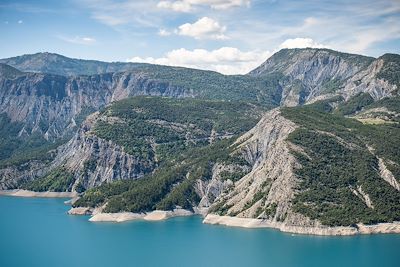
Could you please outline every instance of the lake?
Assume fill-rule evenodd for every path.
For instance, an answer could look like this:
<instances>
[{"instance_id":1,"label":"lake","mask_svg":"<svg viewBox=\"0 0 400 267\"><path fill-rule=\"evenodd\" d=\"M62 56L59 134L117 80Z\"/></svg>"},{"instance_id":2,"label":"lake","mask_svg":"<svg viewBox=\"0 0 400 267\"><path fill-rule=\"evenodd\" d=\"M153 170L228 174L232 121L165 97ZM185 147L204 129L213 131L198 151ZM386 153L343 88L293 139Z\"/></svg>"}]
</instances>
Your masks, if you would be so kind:
<instances>
[{"instance_id":1,"label":"lake","mask_svg":"<svg viewBox=\"0 0 400 267\"><path fill-rule=\"evenodd\" d=\"M341 237L323 237L286 234L273 229L244 229L202 224L202 217L181 217L159 222L137 221L122 223L88 223L88 216L70 216L65 213L70 208L64 204L65 199L28 198L7 197L1 196L0 201L0 267L25 266L29 267L40 266L113 266L225 266L229 267L240 266L325 266L400 266L400 234Z\"/></svg>"}]
</instances>

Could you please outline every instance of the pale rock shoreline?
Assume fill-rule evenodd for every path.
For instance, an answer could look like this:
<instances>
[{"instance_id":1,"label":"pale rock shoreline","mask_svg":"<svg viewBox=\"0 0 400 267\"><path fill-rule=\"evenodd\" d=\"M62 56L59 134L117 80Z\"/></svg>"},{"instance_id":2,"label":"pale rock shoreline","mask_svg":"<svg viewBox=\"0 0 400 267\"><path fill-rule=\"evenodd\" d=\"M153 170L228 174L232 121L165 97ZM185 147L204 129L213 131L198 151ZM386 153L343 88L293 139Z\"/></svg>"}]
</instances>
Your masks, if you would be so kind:
<instances>
[{"instance_id":1,"label":"pale rock shoreline","mask_svg":"<svg viewBox=\"0 0 400 267\"><path fill-rule=\"evenodd\" d=\"M38 192L26 190L18 189L14 190L0 190L0 195L6 196L25 197L32 197L53 198L74 198L78 196L78 193L74 192L48 192L50 191L42 192Z\"/></svg>"},{"instance_id":2,"label":"pale rock shoreline","mask_svg":"<svg viewBox=\"0 0 400 267\"><path fill-rule=\"evenodd\" d=\"M382 223L374 225L369 225L357 224L357 227L347 227L343 226L337 227L316 227L294 226L287 225L283 223L259 219L233 217L227 216L221 216L213 214L208 214L203 221L203 223L217 225L222 225L235 227L252 228L274 228L284 232L299 234L331 236L343 236L361 234L373 234L396 233L400 233L400 222L386 223Z\"/></svg>"},{"instance_id":3,"label":"pale rock shoreline","mask_svg":"<svg viewBox=\"0 0 400 267\"><path fill-rule=\"evenodd\" d=\"M174 217L191 216L197 214L191 211L183 209L175 209L171 211L165 211L157 210L147 213L135 213L129 212L111 213L93 212L93 216L88 221L95 222L123 222L141 219L148 221L159 221ZM71 210L68 214L74 214Z\"/></svg>"}]
</instances>

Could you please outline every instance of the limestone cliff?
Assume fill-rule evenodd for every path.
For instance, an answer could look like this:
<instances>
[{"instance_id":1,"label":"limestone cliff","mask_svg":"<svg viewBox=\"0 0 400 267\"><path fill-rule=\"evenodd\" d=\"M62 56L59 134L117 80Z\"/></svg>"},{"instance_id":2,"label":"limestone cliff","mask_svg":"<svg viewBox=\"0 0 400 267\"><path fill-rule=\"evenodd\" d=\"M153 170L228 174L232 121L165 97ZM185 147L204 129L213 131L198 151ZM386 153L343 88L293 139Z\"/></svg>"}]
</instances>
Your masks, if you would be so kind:
<instances>
[{"instance_id":1,"label":"limestone cliff","mask_svg":"<svg viewBox=\"0 0 400 267\"><path fill-rule=\"evenodd\" d=\"M66 136L74 131L77 123L90 113L106 105L111 102L120 100L129 96L142 95L151 95L177 97L194 97L193 91L177 86L151 79L142 73L113 73L88 76L67 77L49 74L24 73L16 76L0 76L0 113L6 113L14 121L24 123L22 132L29 134L36 133L42 134L47 139L51 139Z\"/></svg>"},{"instance_id":2,"label":"limestone cliff","mask_svg":"<svg viewBox=\"0 0 400 267\"><path fill-rule=\"evenodd\" d=\"M360 92L369 93L375 100L395 94L398 86L395 82L384 79L379 75L384 65L391 64L393 59L397 55L385 56L376 59L358 55L337 52L327 49L315 49L308 48L304 49L284 49L275 54L257 68L249 73L249 75L259 77L268 77L273 74L281 74L280 82L281 98L281 105L286 106L295 106L302 104L311 102L317 98L321 99L335 95L344 95L346 100Z\"/></svg>"},{"instance_id":3,"label":"limestone cliff","mask_svg":"<svg viewBox=\"0 0 400 267\"><path fill-rule=\"evenodd\" d=\"M97 112L87 118L79 130L69 142L59 148L57 155L49 168L52 169L62 166L72 173L75 181L71 191L75 191L78 185L86 189L95 187L101 184L113 181L129 179L131 180L140 178L154 170L156 166L156 161L133 156L125 152L124 148L110 141L105 140L96 136L92 131L95 124L99 117L99 113Z\"/></svg>"},{"instance_id":4,"label":"limestone cliff","mask_svg":"<svg viewBox=\"0 0 400 267\"><path fill-rule=\"evenodd\" d=\"M322 234L341 234L342 228L329 229L325 226L346 226L366 223L389 222L398 221L400 217L400 201L397 151L395 147L399 128L387 125L380 129L375 126L361 126L357 123L347 124L343 133L342 123L351 123L325 113L321 113L305 106L304 108L278 108L267 112L256 126L236 141L236 153L241 153L251 166L251 171L229 186L220 183L215 179L209 183L226 190L213 190L215 199L209 210L206 222L233 225L260 227L273 227L292 232ZM387 138L372 133L379 130L383 132L388 131ZM235 220L229 218L242 218L258 220ZM348 232L359 232L354 226ZM398 225L392 230L399 232ZM324 127L331 132L322 131ZM368 144L373 145L373 150Z\"/></svg>"},{"instance_id":5,"label":"limestone cliff","mask_svg":"<svg viewBox=\"0 0 400 267\"><path fill-rule=\"evenodd\" d=\"M251 130L237 140L238 150L252 166L251 171L246 175L234 184L228 192L220 194L211 208L211 211L217 207L219 211L224 211L219 214L244 218L260 218L275 222L283 221L289 223L295 223L299 225L305 224L309 224L310 220L299 214L294 213L291 209L291 201L294 195L297 180L294 170L297 164L296 160L290 151L296 148L286 140L289 134L295 130L298 126L294 123L284 118L280 113L280 109L275 109L266 113L257 125Z\"/></svg>"}]
</instances>

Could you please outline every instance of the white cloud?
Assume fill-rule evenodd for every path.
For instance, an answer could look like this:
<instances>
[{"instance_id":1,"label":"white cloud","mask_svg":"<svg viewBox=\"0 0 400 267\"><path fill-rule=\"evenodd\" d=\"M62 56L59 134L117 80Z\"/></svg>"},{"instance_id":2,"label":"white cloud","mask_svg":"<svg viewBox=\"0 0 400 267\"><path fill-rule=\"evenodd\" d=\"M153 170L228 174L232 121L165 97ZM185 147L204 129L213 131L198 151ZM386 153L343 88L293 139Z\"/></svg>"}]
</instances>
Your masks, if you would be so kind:
<instances>
[{"instance_id":1,"label":"white cloud","mask_svg":"<svg viewBox=\"0 0 400 267\"><path fill-rule=\"evenodd\" d=\"M136 57L126 60L129 62L134 62L155 64L173 66L178 66L216 71L227 75L236 74L246 74L260 65L272 55L279 50L285 48L325 48L328 47L309 38L296 38L294 39L288 39L278 46L273 52L257 50L246 51L242 51L237 48L231 47L224 47L214 50L197 49L189 50L182 48L170 51L160 58L146 57L148 58Z\"/></svg>"},{"instance_id":2,"label":"white cloud","mask_svg":"<svg viewBox=\"0 0 400 267\"><path fill-rule=\"evenodd\" d=\"M160 29L158 33L158 35L163 36L170 36L172 33L167 30L163 29Z\"/></svg>"},{"instance_id":3,"label":"white cloud","mask_svg":"<svg viewBox=\"0 0 400 267\"><path fill-rule=\"evenodd\" d=\"M97 40L91 37L80 37L82 36L69 37L61 35L60 36L56 36L60 39L67 42L75 44L88 45L94 44L96 41Z\"/></svg>"},{"instance_id":4,"label":"white cloud","mask_svg":"<svg viewBox=\"0 0 400 267\"><path fill-rule=\"evenodd\" d=\"M224 34L226 30L226 27L219 24L219 22L207 17L204 17L192 24L188 23L182 25L178 27L176 33L183 36L187 36L192 37L196 39L216 39L221 40L229 38Z\"/></svg>"},{"instance_id":5,"label":"white cloud","mask_svg":"<svg viewBox=\"0 0 400 267\"><path fill-rule=\"evenodd\" d=\"M251 1L249 0L183 0L173 1L168 0L164 1L160 1L156 6L160 8L170 9L177 12L189 12L194 10L196 6L208 6L213 9L221 10L228 9L234 7L245 6L249 6Z\"/></svg>"},{"instance_id":6,"label":"white cloud","mask_svg":"<svg viewBox=\"0 0 400 267\"><path fill-rule=\"evenodd\" d=\"M19 21L16 23L21 24L24 22L22 20L17 20Z\"/></svg>"},{"instance_id":7,"label":"white cloud","mask_svg":"<svg viewBox=\"0 0 400 267\"><path fill-rule=\"evenodd\" d=\"M309 38L296 38L292 39L288 39L283 42L279 47L278 49L289 48L327 48L329 47L324 45L316 42L313 39Z\"/></svg>"},{"instance_id":8,"label":"white cloud","mask_svg":"<svg viewBox=\"0 0 400 267\"><path fill-rule=\"evenodd\" d=\"M184 48L173 50L167 53L162 57L158 58L148 57L149 58L134 57L128 60L130 62L138 62L156 64L174 66L180 66L192 68L211 70L226 74L244 74L257 67L271 55L271 53L267 51L260 51L256 50L250 51L242 51L236 48L230 47L223 47L218 49L209 51L204 49L200 49L188 50Z\"/></svg>"},{"instance_id":9,"label":"white cloud","mask_svg":"<svg viewBox=\"0 0 400 267\"><path fill-rule=\"evenodd\" d=\"M192 7L191 4L188 3L183 1L177 1L173 2L169 1L160 1L157 5L158 8L170 9L177 12L188 12L192 11Z\"/></svg>"}]
</instances>

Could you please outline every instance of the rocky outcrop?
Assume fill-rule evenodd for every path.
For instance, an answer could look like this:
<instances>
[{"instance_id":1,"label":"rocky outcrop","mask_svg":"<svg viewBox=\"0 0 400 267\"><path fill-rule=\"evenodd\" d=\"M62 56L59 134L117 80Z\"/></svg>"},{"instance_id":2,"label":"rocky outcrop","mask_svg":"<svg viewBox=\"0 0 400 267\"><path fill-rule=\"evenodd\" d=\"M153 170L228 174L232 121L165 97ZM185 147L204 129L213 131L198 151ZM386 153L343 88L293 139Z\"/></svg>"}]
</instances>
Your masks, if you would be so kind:
<instances>
[{"instance_id":1,"label":"rocky outcrop","mask_svg":"<svg viewBox=\"0 0 400 267\"><path fill-rule=\"evenodd\" d=\"M288 225L311 225L318 224L299 214L294 213L291 209L291 200L294 196L294 192L297 180L293 170L297 165L295 158L290 151L295 148L286 140L289 134L297 128L296 124L288 120L281 115L279 109L275 109L266 113L259 123L250 131L237 140L238 151L243 154L244 158L253 166L250 172L234 184L227 193L222 193L215 201L210 210L223 210L226 215L242 218L260 218L269 219L273 222L284 222Z\"/></svg>"},{"instance_id":2,"label":"rocky outcrop","mask_svg":"<svg viewBox=\"0 0 400 267\"><path fill-rule=\"evenodd\" d=\"M372 62L373 58L343 53L338 52L326 49L315 49L308 48L304 49L284 49L275 54L260 66L248 74L254 76L264 76L275 73L281 73L285 77L281 79L282 89L282 94L281 105L288 106L294 106L305 103L322 94L328 93L330 85L334 89L338 89L344 81L368 66Z\"/></svg>"},{"instance_id":3,"label":"rocky outcrop","mask_svg":"<svg viewBox=\"0 0 400 267\"><path fill-rule=\"evenodd\" d=\"M147 95L177 97L191 97L196 96L192 90L172 85L167 82L163 82L152 79L142 73L126 72L128 73L113 73L87 76L67 77L55 75L26 73L15 77L6 77L0 76L0 113L6 113L13 122L23 122L22 132L28 135L35 133L42 134L47 140L66 136L76 130L77 121L92 112L99 109L113 101L117 101L130 96L141 95Z\"/></svg>"},{"instance_id":4,"label":"rocky outcrop","mask_svg":"<svg viewBox=\"0 0 400 267\"><path fill-rule=\"evenodd\" d=\"M87 189L97 186L105 182L109 182L117 180L132 179L140 178L154 170L156 163L152 160L133 156L125 152L123 147L117 145L111 141L108 141L98 137L92 133L92 128L99 117L99 113L94 113L87 118L80 129L70 141L64 145L60 147L57 156L51 165L51 169L63 166L75 175L74 191L79 184Z\"/></svg>"},{"instance_id":5,"label":"rocky outcrop","mask_svg":"<svg viewBox=\"0 0 400 267\"><path fill-rule=\"evenodd\" d=\"M200 179L196 181L196 186L195 186L197 194L202 197L198 205L199 208L209 208L218 196L220 196L224 191L233 186L233 182L230 180L225 180L221 177L221 173L225 171L231 171L235 170L237 166L228 166L218 163L213 166L212 171L212 176L211 180L202 180Z\"/></svg>"},{"instance_id":6,"label":"rocky outcrop","mask_svg":"<svg viewBox=\"0 0 400 267\"><path fill-rule=\"evenodd\" d=\"M0 169L0 190L3 190L16 188L20 185L25 182L31 181L46 174L49 170L49 166L41 161L33 160L18 166L10 166Z\"/></svg>"},{"instance_id":7,"label":"rocky outcrop","mask_svg":"<svg viewBox=\"0 0 400 267\"><path fill-rule=\"evenodd\" d=\"M378 159L380 175L382 178L394 188L398 191L400 191L400 185L396 178L395 178L393 174L387 167L383 159L378 157L377 157Z\"/></svg>"},{"instance_id":8,"label":"rocky outcrop","mask_svg":"<svg viewBox=\"0 0 400 267\"><path fill-rule=\"evenodd\" d=\"M376 101L385 97L389 97L393 96L393 92L397 89L397 86L386 81L382 79L377 78L385 63L383 59L379 58L374 61L366 68L353 76L345 83L344 88L340 91L346 100L357 94L362 92L365 93L369 93Z\"/></svg>"},{"instance_id":9,"label":"rocky outcrop","mask_svg":"<svg viewBox=\"0 0 400 267\"><path fill-rule=\"evenodd\" d=\"M368 93L376 100L392 96L398 87L385 80L378 78L380 72L389 59L384 57L376 59L363 56L338 52L326 49L315 49L307 48L305 49L284 49L275 54L260 66L249 73L249 75L259 77L267 77L272 74L279 73L283 75L280 81L282 94L281 101L281 105L286 106L295 106L306 103L310 103L316 100L325 98L324 95L330 96L339 95L343 95L346 100L361 92Z\"/></svg>"}]
</instances>

